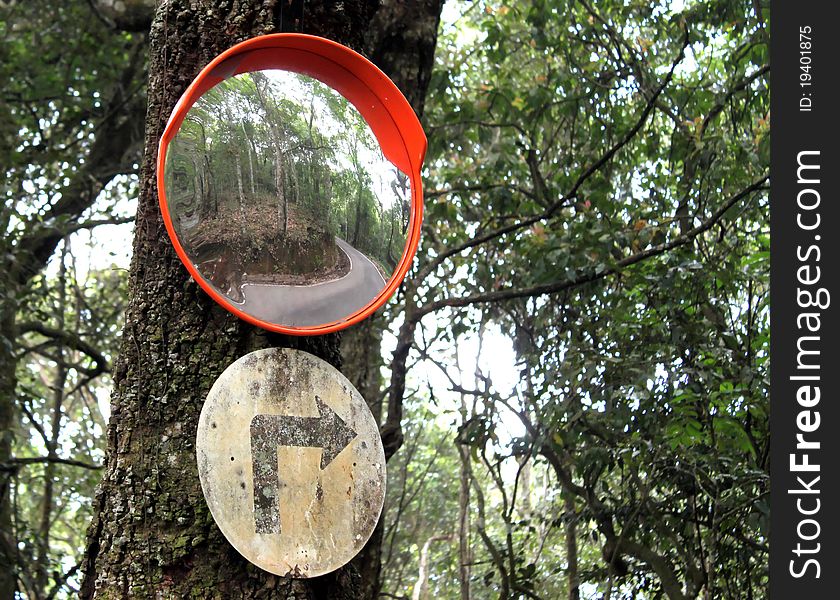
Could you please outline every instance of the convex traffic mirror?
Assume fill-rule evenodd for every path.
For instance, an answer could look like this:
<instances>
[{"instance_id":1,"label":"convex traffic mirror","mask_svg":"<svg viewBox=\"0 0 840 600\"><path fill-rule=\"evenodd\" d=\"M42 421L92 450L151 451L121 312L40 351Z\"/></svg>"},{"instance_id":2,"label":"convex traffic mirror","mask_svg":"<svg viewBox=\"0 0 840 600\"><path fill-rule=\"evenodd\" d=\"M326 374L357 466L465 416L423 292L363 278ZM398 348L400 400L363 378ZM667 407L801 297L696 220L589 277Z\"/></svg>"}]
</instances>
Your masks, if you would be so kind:
<instances>
[{"instance_id":1,"label":"convex traffic mirror","mask_svg":"<svg viewBox=\"0 0 840 600\"><path fill-rule=\"evenodd\" d=\"M163 217L173 245L192 276L216 301L240 317L269 330L295 334L327 333L364 319L389 298L404 277L417 248L422 212L420 170L427 142L413 110L394 84L371 63L345 46L317 37L295 34L277 34L251 39L226 51L204 68L176 105L161 140L158 161L158 189Z\"/></svg>"}]
</instances>

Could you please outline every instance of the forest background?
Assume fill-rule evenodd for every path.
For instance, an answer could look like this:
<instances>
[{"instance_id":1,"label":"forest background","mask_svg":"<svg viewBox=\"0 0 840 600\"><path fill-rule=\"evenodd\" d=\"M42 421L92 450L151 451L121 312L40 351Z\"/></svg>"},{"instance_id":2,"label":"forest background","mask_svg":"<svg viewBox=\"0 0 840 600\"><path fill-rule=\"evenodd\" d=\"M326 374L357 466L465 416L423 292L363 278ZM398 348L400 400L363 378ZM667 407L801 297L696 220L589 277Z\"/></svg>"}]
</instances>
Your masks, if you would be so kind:
<instances>
[{"instance_id":1,"label":"forest background","mask_svg":"<svg viewBox=\"0 0 840 600\"><path fill-rule=\"evenodd\" d=\"M426 216L420 251L405 283L380 314L341 336L342 370L354 381L381 422L390 475L385 511L354 585L361 598L762 598L768 590L769 180L769 10L760 2L604 2L535 0L448 3L443 7L427 94L407 90L431 142L424 175ZM95 499L110 437L119 439L119 422L108 418L132 405L123 391L110 406L110 391L126 369L115 367L138 325L124 314L129 297L128 257L143 148L151 18L150 3L80 1L0 3L0 142L3 285L0 303L0 596L40 599L84 595L103 504ZM198 556L210 540L177 535L160 563ZM161 532L179 521L162 519ZM147 401L167 403L164 392Z\"/></svg>"}]
</instances>

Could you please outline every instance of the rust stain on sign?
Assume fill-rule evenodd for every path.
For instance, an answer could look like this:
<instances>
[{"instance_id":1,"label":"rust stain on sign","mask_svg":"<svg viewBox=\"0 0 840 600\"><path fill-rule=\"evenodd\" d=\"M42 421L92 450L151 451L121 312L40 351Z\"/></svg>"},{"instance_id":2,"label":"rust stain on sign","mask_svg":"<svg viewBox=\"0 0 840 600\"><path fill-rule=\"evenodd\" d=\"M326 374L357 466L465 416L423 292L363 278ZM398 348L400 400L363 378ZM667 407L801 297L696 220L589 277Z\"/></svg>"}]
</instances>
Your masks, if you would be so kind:
<instances>
[{"instance_id":1,"label":"rust stain on sign","mask_svg":"<svg viewBox=\"0 0 840 600\"><path fill-rule=\"evenodd\" d=\"M293 577L315 577L339 568L355 556L369 538L380 516L385 492L385 458L377 426L364 400L347 379L331 365L304 352L287 349L268 349L250 353L229 366L214 384L201 412L197 436L197 456L202 489L214 519L230 543L251 562L271 573Z\"/></svg>"}]
</instances>

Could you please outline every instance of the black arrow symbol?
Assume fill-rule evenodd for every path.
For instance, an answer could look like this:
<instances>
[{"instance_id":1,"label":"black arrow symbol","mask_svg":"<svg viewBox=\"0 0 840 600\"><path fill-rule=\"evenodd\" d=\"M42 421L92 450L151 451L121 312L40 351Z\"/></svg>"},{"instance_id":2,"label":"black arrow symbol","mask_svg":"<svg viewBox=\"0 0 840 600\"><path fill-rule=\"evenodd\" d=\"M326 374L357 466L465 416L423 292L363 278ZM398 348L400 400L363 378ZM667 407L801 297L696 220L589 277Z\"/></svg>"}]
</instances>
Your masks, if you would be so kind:
<instances>
[{"instance_id":1,"label":"black arrow symbol","mask_svg":"<svg viewBox=\"0 0 840 600\"><path fill-rule=\"evenodd\" d=\"M319 417L310 417L258 414L252 418L250 429L254 491L254 509L256 533L280 533L279 507L277 503L279 478L277 452L278 446L289 446L322 448L320 469L324 470L333 460L358 434L324 402L315 396Z\"/></svg>"}]
</instances>

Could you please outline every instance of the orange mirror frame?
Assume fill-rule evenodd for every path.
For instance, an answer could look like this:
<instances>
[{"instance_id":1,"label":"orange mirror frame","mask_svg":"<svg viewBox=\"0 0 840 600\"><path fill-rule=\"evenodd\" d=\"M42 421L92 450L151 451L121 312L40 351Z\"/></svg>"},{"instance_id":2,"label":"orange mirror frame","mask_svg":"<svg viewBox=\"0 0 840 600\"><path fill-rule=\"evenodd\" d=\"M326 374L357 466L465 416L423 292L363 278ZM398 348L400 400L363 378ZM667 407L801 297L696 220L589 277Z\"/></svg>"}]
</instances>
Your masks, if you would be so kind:
<instances>
[{"instance_id":1,"label":"orange mirror frame","mask_svg":"<svg viewBox=\"0 0 840 600\"><path fill-rule=\"evenodd\" d=\"M327 39L303 34L271 34L247 40L225 51L203 68L178 101L167 123L159 144L157 166L157 183L160 208L169 237L179 257L195 280L215 301L240 318L267 330L292 335L317 335L337 331L365 319L387 301L405 277L418 247L422 222L423 202L420 172L427 147L427 141L419 121L409 103L393 82L371 62L351 49ZM209 89L233 75L269 69L285 70L313 77L338 92L353 104L371 128L385 157L411 179L411 213L406 245L399 263L384 288L365 306L341 320L316 326L296 327L263 321L242 311L215 289L197 270L178 239L166 199L164 172L167 150L193 104Z\"/></svg>"}]
</instances>

